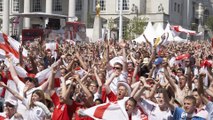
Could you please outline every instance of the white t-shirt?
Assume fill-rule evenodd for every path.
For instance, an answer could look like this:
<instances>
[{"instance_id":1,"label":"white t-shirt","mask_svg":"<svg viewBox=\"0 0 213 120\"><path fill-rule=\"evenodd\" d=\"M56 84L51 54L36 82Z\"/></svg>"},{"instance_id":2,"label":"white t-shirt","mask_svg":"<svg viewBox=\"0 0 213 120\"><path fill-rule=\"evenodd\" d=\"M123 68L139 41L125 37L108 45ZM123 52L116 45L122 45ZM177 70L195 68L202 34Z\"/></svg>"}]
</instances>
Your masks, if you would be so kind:
<instances>
[{"instance_id":1,"label":"white t-shirt","mask_svg":"<svg viewBox=\"0 0 213 120\"><path fill-rule=\"evenodd\" d=\"M26 114L27 113L25 118L28 120L44 120L45 118L45 112L42 110L43 109L37 106L34 107L28 110L27 110Z\"/></svg>"},{"instance_id":2,"label":"white t-shirt","mask_svg":"<svg viewBox=\"0 0 213 120\"><path fill-rule=\"evenodd\" d=\"M27 113L26 112L26 108L27 110L26 105L25 107L22 103L22 101L18 100L18 105L17 112L23 115L24 119ZM26 95L27 99L29 105L30 101L32 94L35 90L41 90L41 89L40 85L39 87L33 88L29 90L26 92ZM22 97L23 95L23 93L25 92L23 92L25 85L22 81L19 81L17 86L18 90L18 92Z\"/></svg>"},{"instance_id":3,"label":"white t-shirt","mask_svg":"<svg viewBox=\"0 0 213 120\"><path fill-rule=\"evenodd\" d=\"M172 120L172 114L170 110L169 109L165 111L160 110L159 106L151 101L145 100L143 99L139 104L139 105L144 111L145 112L147 113L148 117L149 120Z\"/></svg>"},{"instance_id":4,"label":"white t-shirt","mask_svg":"<svg viewBox=\"0 0 213 120\"><path fill-rule=\"evenodd\" d=\"M37 106L34 107L26 110L25 119L28 120L44 120L45 116L45 113L42 108L41 108ZM25 106L29 106L28 100L26 99L25 99L22 101Z\"/></svg>"}]
</instances>

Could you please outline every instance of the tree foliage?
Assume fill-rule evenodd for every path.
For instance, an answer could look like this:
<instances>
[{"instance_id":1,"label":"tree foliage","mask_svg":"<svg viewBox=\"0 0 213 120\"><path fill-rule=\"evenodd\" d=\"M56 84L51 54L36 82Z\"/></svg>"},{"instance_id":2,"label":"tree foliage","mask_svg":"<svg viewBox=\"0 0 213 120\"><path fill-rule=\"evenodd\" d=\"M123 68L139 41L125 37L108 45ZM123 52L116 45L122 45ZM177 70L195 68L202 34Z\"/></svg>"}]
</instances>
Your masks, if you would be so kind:
<instances>
[{"instance_id":1,"label":"tree foliage","mask_svg":"<svg viewBox=\"0 0 213 120\"><path fill-rule=\"evenodd\" d=\"M211 29L212 32L213 30L213 16L209 16L206 22L206 26L210 29Z\"/></svg>"},{"instance_id":2,"label":"tree foliage","mask_svg":"<svg viewBox=\"0 0 213 120\"><path fill-rule=\"evenodd\" d=\"M126 27L125 31L124 38L129 40L133 39L137 36L141 35L143 33L144 29L144 27L145 27L147 23L145 22L146 20L146 18L135 17L131 20L130 20Z\"/></svg>"}]
</instances>

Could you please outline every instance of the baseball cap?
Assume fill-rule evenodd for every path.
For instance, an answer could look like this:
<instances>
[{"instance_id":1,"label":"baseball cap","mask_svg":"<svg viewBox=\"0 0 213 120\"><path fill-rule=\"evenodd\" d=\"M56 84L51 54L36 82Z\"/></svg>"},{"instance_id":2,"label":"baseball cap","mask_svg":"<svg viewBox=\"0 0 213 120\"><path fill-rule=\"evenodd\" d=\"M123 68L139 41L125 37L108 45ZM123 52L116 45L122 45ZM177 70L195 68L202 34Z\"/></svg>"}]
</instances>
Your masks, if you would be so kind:
<instances>
[{"instance_id":1,"label":"baseball cap","mask_svg":"<svg viewBox=\"0 0 213 120\"><path fill-rule=\"evenodd\" d=\"M8 103L14 106L15 107L17 107L18 103L17 104L17 100L10 99L6 99L5 102L6 105Z\"/></svg>"},{"instance_id":2,"label":"baseball cap","mask_svg":"<svg viewBox=\"0 0 213 120\"><path fill-rule=\"evenodd\" d=\"M159 57L160 58L156 58L154 62L155 65L158 65L162 63L163 62L163 58Z\"/></svg>"},{"instance_id":3,"label":"baseball cap","mask_svg":"<svg viewBox=\"0 0 213 120\"><path fill-rule=\"evenodd\" d=\"M128 95L129 97L131 93L131 89L129 85L130 84L128 84L125 82L118 82L117 87L118 88L120 87L118 86L123 86L127 89L128 93Z\"/></svg>"},{"instance_id":4,"label":"baseball cap","mask_svg":"<svg viewBox=\"0 0 213 120\"><path fill-rule=\"evenodd\" d=\"M117 56L119 57L115 57L109 61L110 65L113 66L114 66L115 63L119 63L123 65L124 65L124 60L123 56Z\"/></svg>"}]
</instances>

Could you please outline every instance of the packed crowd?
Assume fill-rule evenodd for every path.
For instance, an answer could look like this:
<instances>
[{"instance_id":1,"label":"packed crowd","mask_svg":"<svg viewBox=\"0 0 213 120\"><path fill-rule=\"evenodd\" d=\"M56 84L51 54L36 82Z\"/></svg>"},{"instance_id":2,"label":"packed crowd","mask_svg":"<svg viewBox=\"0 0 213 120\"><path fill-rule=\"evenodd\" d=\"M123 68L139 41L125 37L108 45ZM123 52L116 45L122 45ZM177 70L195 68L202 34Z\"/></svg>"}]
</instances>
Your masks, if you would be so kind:
<instances>
[{"instance_id":1,"label":"packed crowd","mask_svg":"<svg viewBox=\"0 0 213 120\"><path fill-rule=\"evenodd\" d=\"M7 55L4 61L1 61L1 79L0 86L4 88L1 97L4 98L3 110L0 114L0 120L90 120L95 119L118 120L209 120L213 120L213 61L213 49L209 41L194 41L181 43L171 42L162 42L156 45L152 45L148 42L139 44L132 41L125 41L119 42L111 40L104 40L104 42L71 44L67 41L61 42L55 50L46 49L45 42L37 39L28 45L21 46L19 50L19 62L14 64L13 56ZM49 77L41 82L37 76L40 73L47 70L51 70L45 74ZM28 77L23 77L17 67L24 69L27 73ZM23 48L28 49L28 57L22 56ZM165 39L163 35L161 40ZM4 62L8 62L7 66Z\"/></svg>"}]
</instances>

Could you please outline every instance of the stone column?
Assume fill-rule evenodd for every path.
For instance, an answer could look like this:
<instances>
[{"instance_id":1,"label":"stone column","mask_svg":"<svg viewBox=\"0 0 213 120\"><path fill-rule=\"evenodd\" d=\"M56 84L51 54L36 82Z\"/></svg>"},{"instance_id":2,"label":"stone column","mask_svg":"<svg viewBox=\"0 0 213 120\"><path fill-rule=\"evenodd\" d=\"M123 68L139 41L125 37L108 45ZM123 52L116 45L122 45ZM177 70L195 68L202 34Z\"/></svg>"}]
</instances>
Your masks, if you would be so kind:
<instances>
[{"instance_id":1,"label":"stone column","mask_svg":"<svg viewBox=\"0 0 213 120\"><path fill-rule=\"evenodd\" d=\"M24 0L24 13L30 13L30 0ZM30 18L25 17L24 20L24 27L25 29L29 29L30 27Z\"/></svg>"},{"instance_id":2,"label":"stone column","mask_svg":"<svg viewBox=\"0 0 213 120\"><path fill-rule=\"evenodd\" d=\"M68 11L68 18L69 16L68 21L72 21L72 18L70 17L75 17L75 6L76 8L75 0L69 0Z\"/></svg>"},{"instance_id":3,"label":"stone column","mask_svg":"<svg viewBox=\"0 0 213 120\"><path fill-rule=\"evenodd\" d=\"M204 40L204 33L203 20L203 10L204 12L203 8L203 4L201 3L199 3L198 8L198 13L199 23L198 28L198 32L202 32L203 33L200 37L201 40Z\"/></svg>"},{"instance_id":4,"label":"stone column","mask_svg":"<svg viewBox=\"0 0 213 120\"><path fill-rule=\"evenodd\" d=\"M86 24L87 25L88 9L88 0L83 0L83 6L82 10L83 10L82 18L82 22Z\"/></svg>"},{"instance_id":5,"label":"stone column","mask_svg":"<svg viewBox=\"0 0 213 120\"><path fill-rule=\"evenodd\" d=\"M52 0L46 0L46 13L48 14L52 14L52 7L53 3L52 5ZM49 21L49 18L45 18L45 28L48 23Z\"/></svg>"},{"instance_id":6,"label":"stone column","mask_svg":"<svg viewBox=\"0 0 213 120\"><path fill-rule=\"evenodd\" d=\"M3 28L2 29L5 34L9 34L9 23L10 25L9 20L9 12L10 14L9 10L10 8L9 4L9 0L3 0L3 24L2 22L3 26L2 25Z\"/></svg>"}]
</instances>

